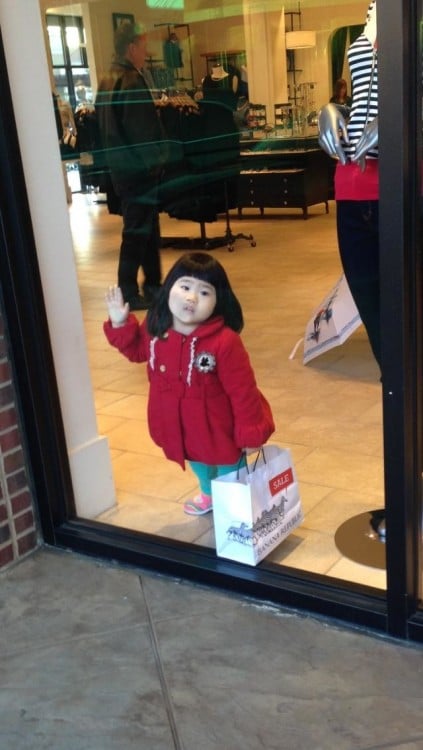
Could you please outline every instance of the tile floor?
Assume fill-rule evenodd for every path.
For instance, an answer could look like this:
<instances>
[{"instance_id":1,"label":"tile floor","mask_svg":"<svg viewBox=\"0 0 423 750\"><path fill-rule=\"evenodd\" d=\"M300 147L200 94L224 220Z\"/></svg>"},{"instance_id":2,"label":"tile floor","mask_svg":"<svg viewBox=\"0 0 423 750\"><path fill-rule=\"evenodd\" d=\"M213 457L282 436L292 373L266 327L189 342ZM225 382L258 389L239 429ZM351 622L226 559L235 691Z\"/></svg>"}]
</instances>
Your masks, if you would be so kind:
<instances>
[{"instance_id":1,"label":"tile floor","mask_svg":"<svg viewBox=\"0 0 423 750\"><path fill-rule=\"evenodd\" d=\"M257 750L423 750L422 710L423 648L419 645L402 644L355 629L341 629L337 623L183 581L88 558L60 550L41 549L11 569L0 572L1 630L0 740L3 750Z\"/></svg>"},{"instance_id":2,"label":"tile floor","mask_svg":"<svg viewBox=\"0 0 423 750\"><path fill-rule=\"evenodd\" d=\"M232 215L232 231L252 232L257 243L255 248L241 239L231 254L223 247L211 251L225 266L244 310L245 324L243 335L261 388L273 407L277 429L272 440L291 449L299 478L305 521L267 558L274 562L383 589L386 585L385 570L350 561L341 554L333 539L340 524L356 515L383 506L383 467L382 422L379 373L361 326L345 344L303 366L301 346L293 360L288 357L303 332L308 318L341 275L336 240L334 203L326 216L323 205L313 206L305 222L300 211L266 211L264 220L254 211L245 211L243 220ZM70 213L99 430L109 438L117 496L116 507L101 515L101 521L211 547L215 546L211 515L194 519L183 514L182 504L196 489L194 477L166 460L149 438L146 420L147 379L144 367L131 364L110 347L102 334L102 322L105 318L104 290L115 281L122 219L108 214L106 205L75 193ZM199 236L198 225L161 216L162 236ZM168 248L161 251L165 274L182 251ZM224 233L224 220L206 226L209 237Z\"/></svg>"}]
</instances>

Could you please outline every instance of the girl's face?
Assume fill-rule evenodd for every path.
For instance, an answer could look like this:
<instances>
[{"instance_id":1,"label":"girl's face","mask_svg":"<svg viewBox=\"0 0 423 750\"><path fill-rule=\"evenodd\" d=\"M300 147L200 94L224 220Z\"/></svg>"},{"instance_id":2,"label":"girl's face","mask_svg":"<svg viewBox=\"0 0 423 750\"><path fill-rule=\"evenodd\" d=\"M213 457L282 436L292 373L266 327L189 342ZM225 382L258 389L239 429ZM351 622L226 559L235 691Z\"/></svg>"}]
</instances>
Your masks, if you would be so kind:
<instances>
[{"instance_id":1,"label":"girl's face","mask_svg":"<svg viewBox=\"0 0 423 750\"><path fill-rule=\"evenodd\" d=\"M173 317L173 326L174 330L187 335L194 331L197 326L211 317L216 305L216 291L213 285L191 276L181 276L173 285L170 290L168 304Z\"/></svg>"}]
</instances>

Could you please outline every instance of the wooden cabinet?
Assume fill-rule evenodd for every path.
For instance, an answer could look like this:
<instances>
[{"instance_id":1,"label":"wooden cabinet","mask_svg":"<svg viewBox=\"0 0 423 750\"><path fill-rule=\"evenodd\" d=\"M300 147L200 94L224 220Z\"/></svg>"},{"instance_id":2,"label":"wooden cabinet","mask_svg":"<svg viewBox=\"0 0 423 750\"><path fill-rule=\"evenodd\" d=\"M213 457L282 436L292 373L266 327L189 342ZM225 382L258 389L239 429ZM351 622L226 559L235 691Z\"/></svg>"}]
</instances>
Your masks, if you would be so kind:
<instances>
[{"instance_id":1,"label":"wooden cabinet","mask_svg":"<svg viewBox=\"0 0 423 750\"><path fill-rule=\"evenodd\" d=\"M328 213L329 185L328 156L319 149L284 151L278 150L241 152L241 169L238 188L238 210L241 217L243 208L259 208L263 217L265 208L302 208L304 219L308 218L308 207L323 202Z\"/></svg>"}]
</instances>

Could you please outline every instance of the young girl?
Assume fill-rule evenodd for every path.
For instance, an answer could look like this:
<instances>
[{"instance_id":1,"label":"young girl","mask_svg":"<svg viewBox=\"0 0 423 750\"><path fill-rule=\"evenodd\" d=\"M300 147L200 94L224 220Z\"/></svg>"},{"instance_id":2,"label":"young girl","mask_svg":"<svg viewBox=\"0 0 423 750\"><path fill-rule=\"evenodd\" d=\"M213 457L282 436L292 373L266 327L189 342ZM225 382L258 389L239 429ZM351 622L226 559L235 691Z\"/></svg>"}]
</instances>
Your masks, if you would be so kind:
<instances>
[{"instance_id":1,"label":"young girl","mask_svg":"<svg viewBox=\"0 0 423 750\"><path fill-rule=\"evenodd\" d=\"M184 504L184 512L193 515L202 515L212 510L211 480L236 469L246 447L255 448L266 442L275 429L269 404L258 389L248 355L238 334L243 326L242 310L222 265L207 253L185 254L174 264L163 283L156 301L141 324L129 310L118 287L111 287L105 296L110 319L103 326L108 341L132 362L146 362L150 386L148 405L148 421L151 437L163 450L166 456L184 467L186 459L199 480L200 494Z\"/></svg>"}]
</instances>

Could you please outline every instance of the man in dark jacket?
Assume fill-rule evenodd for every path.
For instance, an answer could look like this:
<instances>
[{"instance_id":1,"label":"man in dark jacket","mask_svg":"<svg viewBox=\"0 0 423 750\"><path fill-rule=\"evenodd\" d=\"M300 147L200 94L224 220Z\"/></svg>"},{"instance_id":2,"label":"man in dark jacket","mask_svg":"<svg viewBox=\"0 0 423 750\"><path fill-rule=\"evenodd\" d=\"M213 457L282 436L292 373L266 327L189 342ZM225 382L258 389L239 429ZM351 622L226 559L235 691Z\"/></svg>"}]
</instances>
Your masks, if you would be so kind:
<instances>
[{"instance_id":1,"label":"man in dark jacket","mask_svg":"<svg viewBox=\"0 0 423 750\"><path fill-rule=\"evenodd\" d=\"M109 75L100 82L95 104L102 142L111 174L114 189L120 200L123 224L117 282L131 310L141 310L149 307L161 282L160 241L158 214L158 182L164 159L164 143L160 117L142 73L145 61L147 40L145 32L138 23L123 22L116 31L114 40L115 56ZM141 295L138 284L138 272L141 266L144 276Z\"/></svg>"}]
</instances>

